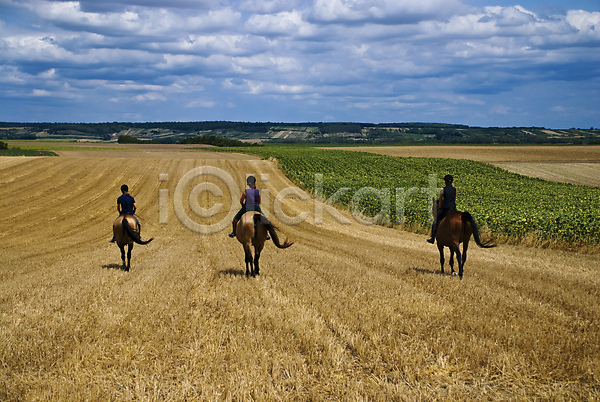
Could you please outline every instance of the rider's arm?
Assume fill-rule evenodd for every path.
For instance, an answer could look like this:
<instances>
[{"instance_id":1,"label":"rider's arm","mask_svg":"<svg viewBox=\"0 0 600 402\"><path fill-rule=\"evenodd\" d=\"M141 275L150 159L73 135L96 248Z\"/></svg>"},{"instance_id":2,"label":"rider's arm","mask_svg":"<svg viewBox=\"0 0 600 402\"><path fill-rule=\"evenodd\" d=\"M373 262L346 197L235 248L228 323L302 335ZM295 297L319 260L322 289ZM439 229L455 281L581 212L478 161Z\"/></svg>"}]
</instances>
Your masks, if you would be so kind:
<instances>
[{"instance_id":1,"label":"rider's arm","mask_svg":"<svg viewBox=\"0 0 600 402\"><path fill-rule=\"evenodd\" d=\"M133 204L133 209L134 215L137 209L137 206L135 202Z\"/></svg>"},{"instance_id":2,"label":"rider's arm","mask_svg":"<svg viewBox=\"0 0 600 402\"><path fill-rule=\"evenodd\" d=\"M241 205L243 206L245 202L246 194L246 190L244 190L241 196L240 201Z\"/></svg>"},{"instance_id":3,"label":"rider's arm","mask_svg":"<svg viewBox=\"0 0 600 402\"><path fill-rule=\"evenodd\" d=\"M117 202L117 210L120 215L121 213L121 206L119 202Z\"/></svg>"},{"instance_id":4,"label":"rider's arm","mask_svg":"<svg viewBox=\"0 0 600 402\"><path fill-rule=\"evenodd\" d=\"M440 191L440 196L438 202L438 208L441 209L442 207L444 195L444 192L443 187Z\"/></svg>"}]
</instances>

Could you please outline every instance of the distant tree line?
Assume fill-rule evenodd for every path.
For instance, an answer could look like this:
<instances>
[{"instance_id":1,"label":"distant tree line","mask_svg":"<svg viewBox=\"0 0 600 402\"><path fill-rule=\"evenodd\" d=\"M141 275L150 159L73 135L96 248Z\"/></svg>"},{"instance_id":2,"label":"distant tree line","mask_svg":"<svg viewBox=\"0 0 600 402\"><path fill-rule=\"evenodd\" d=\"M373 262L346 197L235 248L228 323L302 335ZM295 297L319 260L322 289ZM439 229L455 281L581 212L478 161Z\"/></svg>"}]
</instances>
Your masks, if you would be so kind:
<instances>
[{"instance_id":1,"label":"distant tree line","mask_svg":"<svg viewBox=\"0 0 600 402\"><path fill-rule=\"evenodd\" d=\"M122 143L180 143L184 138L199 137L193 143L221 146L248 146L248 142L228 143L223 140L261 139L276 143L323 143L424 144L540 144L548 143L585 144L594 144L600 142L600 131L592 128L588 130L576 129L562 130L559 136L547 133L543 127L471 127L466 125L439 123L375 123L339 122L314 122L292 123L215 121L199 121L197 122L148 122L140 123L118 122L94 123L36 123L0 122L0 139L86 138L108 141L120 134L118 141ZM275 132L289 131L294 134L275 137Z\"/></svg>"},{"instance_id":2,"label":"distant tree line","mask_svg":"<svg viewBox=\"0 0 600 402\"><path fill-rule=\"evenodd\" d=\"M219 147L239 147L260 146L260 144L254 143L250 143L221 137L213 136L198 136L196 137L183 139L180 143L183 144L198 144L211 145Z\"/></svg>"},{"instance_id":3,"label":"distant tree line","mask_svg":"<svg viewBox=\"0 0 600 402\"><path fill-rule=\"evenodd\" d=\"M118 138L118 143L127 144L160 144L160 142L155 140L145 140L137 138L132 136L126 135L120 135Z\"/></svg>"}]
</instances>

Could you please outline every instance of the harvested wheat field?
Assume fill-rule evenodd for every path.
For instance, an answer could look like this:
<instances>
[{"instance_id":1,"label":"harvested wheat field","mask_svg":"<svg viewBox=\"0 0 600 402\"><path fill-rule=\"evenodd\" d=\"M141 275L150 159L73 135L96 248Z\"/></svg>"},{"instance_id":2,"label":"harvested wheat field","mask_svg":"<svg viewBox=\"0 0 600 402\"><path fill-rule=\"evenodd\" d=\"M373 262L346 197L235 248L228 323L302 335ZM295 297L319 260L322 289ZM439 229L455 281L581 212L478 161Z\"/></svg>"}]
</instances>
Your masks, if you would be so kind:
<instances>
[{"instance_id":1,"label":"harvested wheat field","mask_svg":"<svg viewBox=\"0 0 600 402\"><path fill-rule=\"evenodd\" d=\"M379 226L343 225L325 208L321 225L315 217L315 202L288 188L293 186L272 163L244 155L196 152L138 153L131 151L61 151L60 157L0 158L0 244L0 400L154 400L489 399L596 399L600 397L600 256L506 245L484 250L472 245L462 281L451 275L440 275L437 248L425 242L425 236ZM282 251L269 242L261 256L261 274L256 278L246 278L242 245L226 236L230 229L226 215L238 189L222 185L225 171L241 190L247 173L256 175L267 215L279 228L280 238L295 241L293 246ZM137 202L144 238L155 237L148 246L134 246L131 271L122 271L118 246L109 243L119 187L127 182ZM224 221L225 228L202 234L184 216L204 227ZM220 203L221 208L212 219L196 215ZM184 175L196 168L213 176L193 177ZM274 198L283 190L288 196L273 205Z\"/></svg>"}]
</instances>

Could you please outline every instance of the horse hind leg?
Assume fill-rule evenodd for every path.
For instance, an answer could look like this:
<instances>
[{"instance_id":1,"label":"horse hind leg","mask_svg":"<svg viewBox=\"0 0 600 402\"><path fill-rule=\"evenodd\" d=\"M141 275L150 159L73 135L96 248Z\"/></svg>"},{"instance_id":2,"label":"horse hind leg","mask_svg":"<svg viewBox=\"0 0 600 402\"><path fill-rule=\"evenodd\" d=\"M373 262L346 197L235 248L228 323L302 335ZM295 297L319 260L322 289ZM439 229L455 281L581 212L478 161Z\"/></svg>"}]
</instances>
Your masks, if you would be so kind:
<instances>
[{"instance_id":1,"label":"horse hind leg","mask_svg":"<svg viewBox=\"0 0 600 402\"><path fill-rule=\"evenodd\" d=\"M247 276L251 275L254 269L253 264L252 252L251 251L250 246L244 246L245 258L246 272L246 276Z\"/></svg>"},{"instance_id":2,"label":"horse hind leg","mask_svg":"<svg viewBox=\"0 0 600 402\"><path fill-rule=\"evenodd\" d=\"M258 247L256 248L255 248L254 267L254 272L253 270L252 276L255 276L259 275L259 261L262 249L262 247Z\"/></svg>"},{"instance_id":3,"label":"horse hind leg","mask_svg":"<svg viewBox=\"0 0 600 402\"><path fill-rule=\"evenodd\" d=\"M444 251L443 246L438 243L438 248L440 256L441 274L444 274L444 261L445 263L444 255Z\"/></svg>"},{"instance_id":4,"label":"horse hind leg","mask_svg":"<svg viewBox=\"0 0 600 402\"><path fill-rule=\"evenodd\" d=\"M133 243L132 243L128 245L127 258L127 265L125 270L129 272L131 260L132 249L133 247Z\"/></svg>"},{"instance_id":5,"label":"horse hind leg","mask_svg":"<svg viewBox=\"0 0 600 402\"><path fill-rule=\"evenodd\" d=\"M259 253L255 253L254 260L254 268L251 274L252 277L256 277L259 273L259 261L260 255Z\"/></svg>"},{"instance_id":6,"label":"horse hind leg","mask_svg":"<svg viewBox=\"0 0 600 402\"><path fill-rule=\"evenodd\" d=\"M119 248L121 252L122 265L123 269L126 269L127 265L126 266L125 253L125 245L119 245Z\"/></svg>"},{"instance_id":7,"label":"horse hind leg","mask_svg":"<svg viewBox=\"0 0 600 402\"><path fill-rule=\"evenodd\" d=\"M467 253L469 241L468 238L463 244L463 246L462 261L463 267L467 259Z\"/></svg>"},{"instance_id":8,"label":"horse hind leg","mask_svg":"<svg viewBox=\"0 0 600 402\"><path fill-rule=\"evenodd\" d=\"M465 257L461 255L460 249L458 245L457 245L456 249L456 253L458 265L459 270L458 273L459 278L462 279L463 273L463 269Z\"/></svg>"},{"instance_id":9,"label":"horse hind leg","mask_svg":"<svg viewBox=\"0 0 600 402\"><path fill-rule=\"evenodd\" d=\"M462 278L463 261L462 258L459 244L455 244L451 249L451 256L450 263L452 270L452 274L456 274L455 270L454 269L454 254L456 254L456 259L458 264L459 270L458 275Z\"/></svg>"}]
</instances>

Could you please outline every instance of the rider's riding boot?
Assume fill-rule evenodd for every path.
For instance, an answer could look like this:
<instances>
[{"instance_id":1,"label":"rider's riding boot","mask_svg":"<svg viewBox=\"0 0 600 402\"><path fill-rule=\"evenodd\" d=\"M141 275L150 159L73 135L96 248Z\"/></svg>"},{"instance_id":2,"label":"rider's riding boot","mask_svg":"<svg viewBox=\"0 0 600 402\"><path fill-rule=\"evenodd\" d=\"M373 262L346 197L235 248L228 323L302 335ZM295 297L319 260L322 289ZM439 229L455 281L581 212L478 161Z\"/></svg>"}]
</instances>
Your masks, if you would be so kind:
<instances>
[{"instance_id":1,"label":"rider's riding boot","mask_svg":"<svg viewBox=\"0 0 600 402\"><path fill-rule=\"evenodd\" d=\"M427 238L427 242L434 244L435 240L435 236L437 229L437 223L434 223L432 227L431 237L428 240Z\"/></svg>"},{"instance_id":2,"label":"rider's riding boot","mask_svg":"<svg viewBox=\"0 0 600 402\"><path fill-rule=\"evenodd\" d=\"M234 220L232 224L232 232L228 235L231 239L232 238L236 237L236 225L237 227L238 220Z\"/></svg>"}]
</instances>

